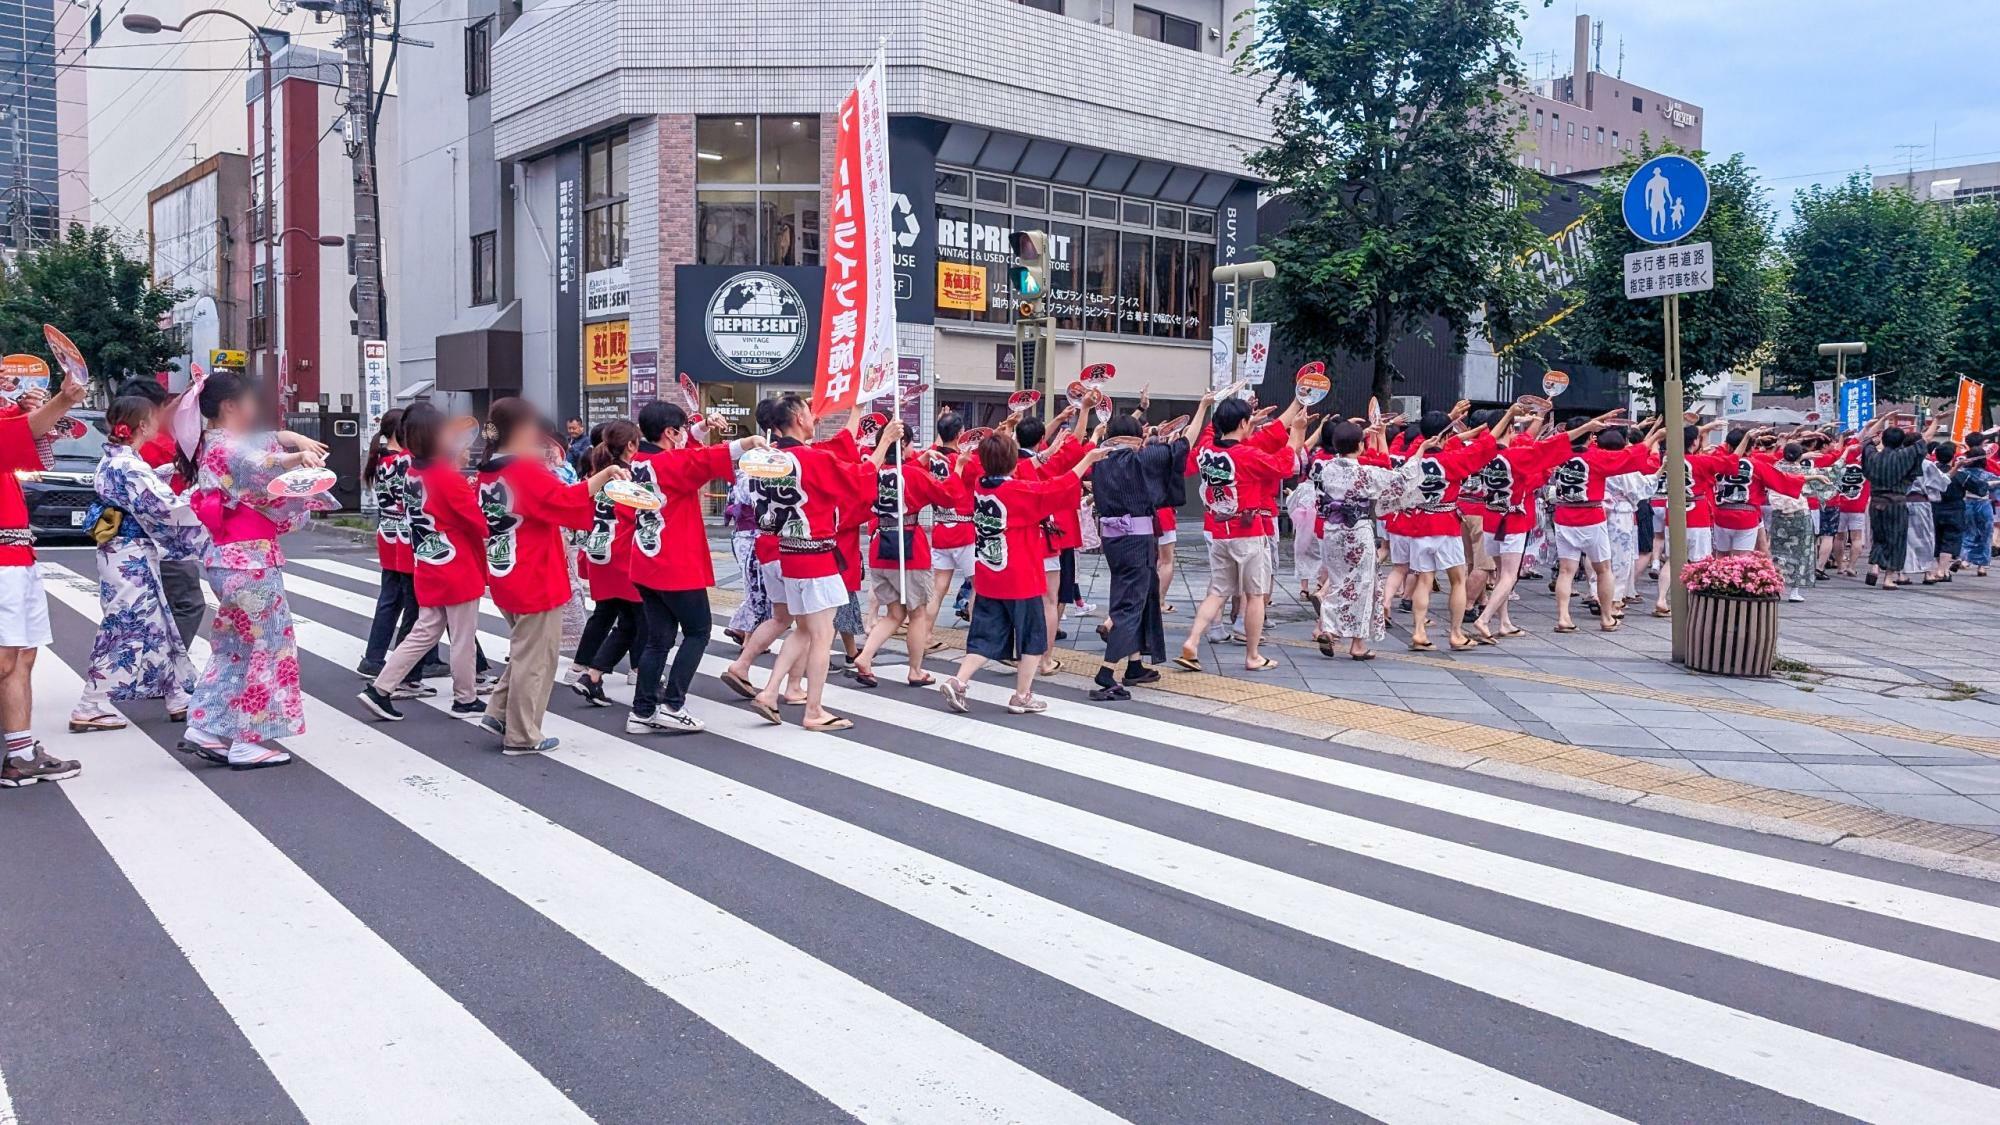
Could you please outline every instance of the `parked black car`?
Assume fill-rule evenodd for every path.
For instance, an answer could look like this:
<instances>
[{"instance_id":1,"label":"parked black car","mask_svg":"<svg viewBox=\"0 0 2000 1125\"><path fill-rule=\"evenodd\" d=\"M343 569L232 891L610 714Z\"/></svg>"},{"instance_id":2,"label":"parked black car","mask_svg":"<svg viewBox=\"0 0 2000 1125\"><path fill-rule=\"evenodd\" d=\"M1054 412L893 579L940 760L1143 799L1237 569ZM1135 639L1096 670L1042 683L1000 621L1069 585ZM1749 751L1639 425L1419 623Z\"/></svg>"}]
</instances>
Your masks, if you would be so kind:
<instances>
[{"instance_id":1,"label":"parked black car","mask_svg":"<svg viewBox=\"0 0 2000 1125\"><path fill-rule=\"evenodd\" d=\"M81 541L87 532L86 513L95 501L94 471L102 456L106 434L103 411L75 410L67 416L81 426L83 432L77 436L75 426L58 430L51 467L38 474L23 474L21 482L31 527L39 541Z\"/></svg>"}]
</instances>

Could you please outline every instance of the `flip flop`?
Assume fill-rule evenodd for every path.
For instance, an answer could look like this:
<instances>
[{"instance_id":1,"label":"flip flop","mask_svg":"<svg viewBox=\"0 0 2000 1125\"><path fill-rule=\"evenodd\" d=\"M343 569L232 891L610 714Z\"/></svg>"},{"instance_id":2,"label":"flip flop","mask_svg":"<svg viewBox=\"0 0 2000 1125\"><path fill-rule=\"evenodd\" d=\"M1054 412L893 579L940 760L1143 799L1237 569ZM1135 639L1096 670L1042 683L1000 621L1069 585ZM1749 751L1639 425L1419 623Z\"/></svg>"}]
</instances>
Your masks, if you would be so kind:
<instances>
[{"instance_id":1,"label":"flip flop","mask_svg":"<svg viewBox=\"0 0 2000 1125\"><path fill-rule=\"evenodd\" d=\"M1436 647L1433 643L1427 640L1412 640L1409 644L1409 648L1414 651L1434 651Z\"/></svg>"},{"instance_id":2,"label":"flip flop","mask_svg":"<svg viewBox=\"0 0 2000 1125\"><path fill-rule=\"evenodd\" d=\"M1257 665L1246 665L1246 671L1266 671L1280 667L1279 662L1267 656L1260 656Z\"/></svg>"},{"instance_id":3,"label":"flip flop","mask_svg":"<svg viewBox=\"0 0 2000 1125\"><path fill-rule=\"evenodd\" d=\"M1178 667L1190 672L1200 672L1202 667L1198 658L1182 655L1176 657L1172 662Z\"/></svg>"},{"instance_id":4,"label":"flip flop","mask_svg":"<svg viewBox=\"0 0 2000 1125\"><path fill-rule=\"evenodd\" d=\"M1370 651L1357 654L1349 652L1350 659L1357 661L1369 661L1376 658L1376 653L1373 651Z\"/></svg>"},{"instance_id":5,"label":"flip flop","mask_svg":"<svg viewBox=\"0 0 2000 1125\"><path fill-rule=\"evenodd\" d=\"M786 697L781 700L784 706L800 707L805 706L808 701L807 697L802 696L800 697Z\"/></svg>"},{"instance_id":6,"label":"flip flop","mask_svg":"<svg viewBox=\"0 0 2000 1125\"><path fill-rule=\"evenodd\" d=\"M1600 625L1600 631L1607 633L1618 632L1622 624L1622 619L1615 619L1610 625Z\"/></svg>"},{"instance_id":7,"label":"flip flop","mask_svg":"<svg viewBox=\"0 0 2000 1125\"><path fill-rule=\"evenodd\" d=\"M873 689L879 685L879 681L872 673L856 670L853 676L857 686L864 689Z\"/></svg>"},{"instance_id":8,"label":"flip flop","mask_svg":"<svg viewBox=\"0 0 2000 1125\"><path fill-rule=\"evenodd\" d=\"M1333 658L1336 653L1335 647L1332 639L1327 637L1318 638L1318 650L1323 657L1329 658Z\"/></svg>"},{"instance_id":9,"label":"flip flop","mask_svg":"<svg viewBox=\"0 0 2000 1125\"><path fill-rule=\"evenodd\" d=\"M1578 630L1575 625L1563 625L1559 624L1553 627L1553 632L1560 634L1576 633Z\"/></svg>"},{"instance_id":10,"label":"flip flop","mask_svg":"<svg viewBox=\"0 0 2000 1125\"><path fill-rule=\"evenodd\" d=\"M913 688L919 688L928 687L934 685L937 681L936 677L926 674L920 679L910 679L905 681L905 686Z\"/></svg>"},{"instance_id":11,"label":"flip flop","mask_svg":"<svg viewBox=\"0 0 2000 1125\"><path fill-rule=\"evenodd\" d=\"M1507 638L1526 636L1526 631L1516 626L1505 629L1499 634L1500 637Z\"/></svg>"},{"instance_id":12,"label":"flip flop","mask_svg":"<svg viewBox=\"0 0 2000 1125\"><path fill-rule=\"evenodd\" d=\"M803 724L803 729L814 732L827 733L851 729L854 725L849 719L838 716L831 716L826 719L816 723L809 723Z\"/></svg>"},{"instance_id":13,"label":"flip flop","mask_svg":"<svg viewBox=\"0 0 2000 1125\"><path fill-rule=\"evenodd\" d=\"M752 698L749 703L753 709L768 722L774 725L784 725L784 720L776 706L769 704L758 698Z\"/></svg>"},{"instance_id":14,"label":"flip flop","mask_svg":"<svg viewBox=\"0 0 2000 1125\"><path fill-rule=\"evenodd\" d=\"M1496 646L1499 640L1489 627L1482 626L1475 622L1472 638L1476 643L1482 643Z\"/></svg>"},{"instance_id":15,"label":"flip flop","mask_svg":"<svg viewBox=\"0 0 2000 1125\"><path fill-rule=\"evenodd\" d=\"M1062 667L1061 660L1050 660L1046 666L1039 667L1037 671L1037 676L1050 676L1059 673Z\"/></svg>"},{"instance_id":16,"label":"flip flop","mask_svg":"<svg viewBox=\"0 0 2000 1125\"><path fill-rule=\"evenodd\" d=\"M744 677L726 669L719 677L721 682L744 699L753 699L757 693L757 689Z\"/></svg>"},{"instance_id":17,"label":"flip flop","mask_svg":"<svg viewBox=\"0 0 2000 1125\"><path fill-rule=\"evenodd\" d=\"M1475 649L1480 646L1478 642L1470 638L1462 645L1456 641L1448 641L1450 650L1457 652L1469 651Z\"/></svg>"},{"instance_id":18,"label":"flip flop","mask_svg":"<svg viewBox=\"0 0 2000 1125\"><path fill-rule=\"evenodd\" d=\"M1671 610L1662 610L1656 607L1650 611L1651 615L1656 618L1666 618L1671 617Z\"/></svg>"}]
</instances>

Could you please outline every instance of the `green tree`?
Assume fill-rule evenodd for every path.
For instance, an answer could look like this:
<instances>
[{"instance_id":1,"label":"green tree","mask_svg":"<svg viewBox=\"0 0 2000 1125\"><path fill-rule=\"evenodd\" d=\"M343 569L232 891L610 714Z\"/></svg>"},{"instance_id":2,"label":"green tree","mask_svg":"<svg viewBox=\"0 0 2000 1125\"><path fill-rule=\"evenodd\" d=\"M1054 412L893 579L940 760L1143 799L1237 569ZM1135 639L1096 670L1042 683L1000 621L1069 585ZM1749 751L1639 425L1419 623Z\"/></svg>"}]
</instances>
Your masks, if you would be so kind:
<instances>
[{"instance_id":1,"label":"green tree","mask_svg":"<svg viewBox=\"0 0 2000 1125\"><path fill-rule=\"evenodd\" d=\"M1516 56L1522 3L1512 0L1273 0L1259 5L1238 64L1270 78L1262 98L1273 105L1273 139L1248 161L1295 210L1285 227L1259 240L1261 253L1277 264L1275 320L1285 335L1310 354L1340 353L1370 363L1374 398L1387 401L1396 375L1391 349L1405 334L1424 333L1435 316L1461 339L1482 310L1488 332L1504 338L1525 315L1546 302L1546 288L1523 259L1545 239L1530 219L1544 186L1518 162L1519 110L1505 92L1523 83Z\"/></svg>"},{"instance_id":2,"label":"green tree","mask_svg":"<svg viewBox=\"0 0 2000 1125\"><path fill-rule=\"evenodd\" d=\"M178 344L158 324L185 294L154 285L147 262L130 254L110 228L72 225L64 238L23 255L0 289L0 350L39 355L54 364L45 344L42 325L51 323L66 333L81 350L98 385L107 390L126 375L164 370L179 352Z\"/></svg>"},{"instance_id":3,"label":"green tree","mask_svg":"<svg viewBox=\"0 0 2000 1125\"><path fill-rule=\"evenodd\" d=\"M1754 173L1740 154L1705 168L1710 182L1710 208L1691 240L1712 243L1715 290L1681 296L1682 371L1690 387L1698 390L1706 379L1755 364L1779 327L1783 305L1782 276L1773 252L1774 211ZM1626 298L1624 287L1624 255L1649 247L1628 231L1622 217L1622 192L1639 165L1659 153L1649 149L1631 155L1608 171L1587 215L1591 235L1577 285L1579 304L1563 326L1563 336L1595 367L1638 374L1659 409L1664 375L1663 300Z\"/></svg>"},{"instance_id":4,"label":"green tree","mask_svg":"<svg viewBox=\"0 0 2000 1125\"><path fill-rule=\"evenodd\" d=\"M1990 202L1953 209L1952 216L1954 233L1967 256L1966 295L1960 311L1951 362L1954 371L1991 385L2000 385L2000 206Z\"/></svg>"},{"instance_id":5,"label":"green tree","mask_svg":"<svg viewBox=\"0 0 2000 1125\"><path fill-rule=\"evenodd\" d=\"M1859 365L1849 360L1849 374L1884 374L1878 397L1894 399L1950 393L1956 385L1952 361L1960 312L1966 296L1965 268L1968 255L1953 232L1947 212L1900 191L1876 192L1866 174L1857 174L1836 187L1815 186L1800 193L1794 202L1795 220L1782 239L1789 267L1785 323L1774 341L1777 381L1802 391L1814 378L1828 377L1830 362L1815 355L1817 343L1856 340L1867 342L1870 350Z\"/></svg>"}]
</instances>

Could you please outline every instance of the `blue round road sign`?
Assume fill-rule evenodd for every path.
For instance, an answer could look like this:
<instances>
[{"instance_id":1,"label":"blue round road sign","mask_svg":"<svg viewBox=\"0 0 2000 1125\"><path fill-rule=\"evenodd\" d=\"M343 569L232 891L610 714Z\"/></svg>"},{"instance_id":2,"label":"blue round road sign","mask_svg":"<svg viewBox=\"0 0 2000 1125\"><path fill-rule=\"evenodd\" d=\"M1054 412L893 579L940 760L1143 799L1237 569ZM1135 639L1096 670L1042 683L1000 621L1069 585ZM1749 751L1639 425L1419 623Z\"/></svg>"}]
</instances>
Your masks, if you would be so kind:
<instances>
[{"instance_id":1,"label":"blue round road sign","mask_svg":"<svg viewBox=\"0 0 2000 1125\"><path fill-rule=\"evenodd\" d=\"M1704 217L1709 204L1709 185L1702 167L1680 155L1663 155L1648 160L1638 168L1625 190L1622 209L1624 221L1633 234L1643 241L1654 244L1670 244L1691 234Z\"/></svg>"}]
</instances>

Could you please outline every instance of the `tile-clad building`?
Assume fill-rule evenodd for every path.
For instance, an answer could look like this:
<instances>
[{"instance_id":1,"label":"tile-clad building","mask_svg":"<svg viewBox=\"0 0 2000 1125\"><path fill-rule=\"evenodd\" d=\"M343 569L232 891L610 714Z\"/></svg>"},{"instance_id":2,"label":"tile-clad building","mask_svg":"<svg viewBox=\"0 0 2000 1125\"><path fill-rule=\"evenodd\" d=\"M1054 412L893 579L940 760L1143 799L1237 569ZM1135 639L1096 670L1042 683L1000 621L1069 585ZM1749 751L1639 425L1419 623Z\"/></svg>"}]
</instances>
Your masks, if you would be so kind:
<instances>
[{"instance_id":1,"label":"tile-clad building","mask_svg":"<svg viewBox=\"0 0 2000 1125\"><path fill-rule=\"evenodd\" d=\"M16 250L17 230L24 231L30 245L56 236L60 203L57 79L58 18L53 0L0 0L0 57L7 61L0 73L0 146L0 245Z\"/></svg>"},{"instance_id":2,"label":"tile-clad building","mask_svg":"<svg viewBox=\"0 0 2000 1125\"><path fill-rule=\"evenodd\" d=\"M887 58L900 354L906 380L927 382L924 417L940 402L994 411L1011 388L1007 234L1020 229L1048 231L1056 266L1051 304L1063 332L1052 370L1061 384L1090 362L1114 362L1130 395L1146 384L1159 402L1190 401L1207 386L1214 264L1248 257L1255 240L1257 188L1243 161L1269 131L1258 80L1234 72L1226 44L1251 7L1245 0L1074 0L1023 4L1002 0L767 0L755 5L699 0L574 0L544 3L490 25L490 87L482 91L503 197L486 230L464 230L461 252L409 256L413 293L466 291L465 271L493 269L486 322L451 308L426 363L438 389L485 397L478 383L512 386L567 415L623 415L682 371L701 385L705 409L744 419L760 396L811 386L822 276L821 243L835 108L882 43ZM426 325L404 315L400 350L415 359L428 345ZM412 149L402 171L412 199L427 189L407 180L423 167ZM420 373L406 361L399 384Z\"/></svg>"}]
</instances>

